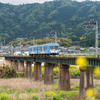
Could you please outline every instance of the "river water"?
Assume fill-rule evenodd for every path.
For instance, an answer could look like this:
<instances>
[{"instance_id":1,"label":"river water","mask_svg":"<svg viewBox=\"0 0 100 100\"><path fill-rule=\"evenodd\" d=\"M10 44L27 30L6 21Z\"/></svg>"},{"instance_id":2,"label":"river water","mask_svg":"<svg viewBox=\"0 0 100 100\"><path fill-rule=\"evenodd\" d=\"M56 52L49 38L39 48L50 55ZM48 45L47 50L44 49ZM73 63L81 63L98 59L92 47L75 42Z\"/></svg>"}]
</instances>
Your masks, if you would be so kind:
<instances>
[{"instance_id":1,"label":"river water","mask_svg":"<svg viewBox=\"0 0 100 100\"><path fill-rule=\"evenodd\" d=\"M80 81L80 79L69 79L75 81ZM59 79L54 79L54 82L58 82ZM41 81L44 82L44 80Z\"/></svg>"}]
</instances>

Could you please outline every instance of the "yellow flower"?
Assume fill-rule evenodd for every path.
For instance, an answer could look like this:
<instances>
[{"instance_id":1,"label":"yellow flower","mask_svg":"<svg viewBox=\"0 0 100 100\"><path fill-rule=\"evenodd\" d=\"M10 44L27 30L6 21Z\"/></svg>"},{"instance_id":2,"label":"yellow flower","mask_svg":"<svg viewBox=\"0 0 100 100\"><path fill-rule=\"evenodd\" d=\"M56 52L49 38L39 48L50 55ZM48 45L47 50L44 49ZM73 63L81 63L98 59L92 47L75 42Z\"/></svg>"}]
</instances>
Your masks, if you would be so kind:
<instances>
[{"instance_id":1,"label":"yellow flower","mask_svg":"<svg viewBox=\"0 0 100 100\"><path fill-rule=\"evenodd\" d=\"M52 91L50 96L53 97L57 97L57 94Z\"/></svg>"},{"instance_id":2,"label":"yellow flower","mask_svg":"<svg viewBox=\"0 0 100 100\"><path fill-rule=\"evenodd\" d=\"M87 97L92 97L93 95L93 90L94 89L91 88L87 89L86 94Z\"/></svg>"},{"instance_id":3,"label":"yellow flower","mask_svg":"<svg viewBox=\"0 0 100 100\"><path fill-rule=\"evenodd\" d=\"M44 68L42 66L42 71L44 71Z\"/></svg>"},{"instance_id":4,"label":"yellow flower","mask_svg":"<svg viewBox=\"0 0 100 100\"><path fill-rule=\"evenodd\" d=\"M60 93L63 93L63 91L60 91Z\"/></svg>"},{"instance_id":5,"label":"yellow flower","mask_svg":"<svg viewBox=\"0 0 100 100\"><path fill-rule=\"evenodd\" d=\"M94 74L99 75L100 75L100 66L99 68L98 66L94 68Z\"/></svg>"},{"instance_id":6,"label":"yellow flower","mask_svg":"<svg viewBox=\"0 0 100 100\"><path fill-rule=\"evenodd\" d=\"M32 97L37 97L37 94L35 92L33 95L32 93Z\"/></svg>"},{"instance_id":7,"label":"yellow flower","mask_svg":"<svg viewBox=\"0 0 100 100\"><path fill-rule=\"evenodd\" d=\"M81 56L76 59L76 64L82 66L86 66L88 63L87 59L85 57Z\"/></svg>"},{"instance_id":8,"label":"yellow flower","mask_svg":"<svg viewBox=\"0 0 100 100\"><path fill-rule=\"evenodd\" d=\"M45 94L45 96L50 96L51 92L50 94L50 91L46 91Z\"/></svg>"},{"instance_id":9,"label":"yellow flower","mask_svg":"<svg viewBox=\"0 0 100 100\"><path fill-rule=\"evenodd\" d=\"M32 98L33 100L37 100L38 98L37 94L35 92L33 95L32 93Z\"/></svg>"},{"instance_id":10,"label":"yellow flower","mask_svg":"<svg viewBox=\"0 0 100 100\"><path fill-rule=\"evenodd\" d=\"M55 92L51 91L46 91L45 94L45 96L57 97L57 94Z\"/></svg>"},{"instance_id":11,"label":"yellow flower","mask_svg":"<svg viewBox=\"0 0 100 100\"><path fill-rule=\"evenodd\" d=\"M1 93L3 94L0 94L0 100L5 99L3 100L7 100L9 97L9 96L6 92L6 94Z\"/></svg>"},{"instance_id":12,"label":"yellow flower","mask_svg":"<svg viewBox=\"0 0 100 100\"><path fill-rule=\"evenodd\" d=\"M54 70L55 71L59 71L59 67L54 67L53 71Z\"/></svg>"},{"instance_id":13,"label":"yellow flower","mask_svg":"<svg viewBox=\"0 0 100 100\"><path fill-rule=\"evenodd\" d=\"M18 74L18 72L15 73Z\"/></svg>"}]
</instances>

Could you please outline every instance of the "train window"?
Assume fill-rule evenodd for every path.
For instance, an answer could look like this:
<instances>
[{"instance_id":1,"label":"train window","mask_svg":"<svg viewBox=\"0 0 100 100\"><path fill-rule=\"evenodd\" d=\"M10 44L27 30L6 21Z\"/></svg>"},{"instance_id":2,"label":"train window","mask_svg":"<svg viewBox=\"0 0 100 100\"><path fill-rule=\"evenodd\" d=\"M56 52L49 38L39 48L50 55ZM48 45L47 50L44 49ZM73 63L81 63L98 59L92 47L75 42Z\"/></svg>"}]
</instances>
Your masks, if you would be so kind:
<instances>
[{"instance_id":1,"label":"train window","mask_svg":"<svg viewBox=\"0 0 100 100\"><path fill-rule=\"evenodd\" d=\"M52 46L52 49L55 49L55 46Z\"/></svg>"},{"instance_id":2,"label":"train window","mask_svg":"<svg viewBox=\"0 0 100 100\"><path fill-rule=\"evenodd\" d=\"M46 50L46 47L44 47L44 50Z\"/></svg>"},{"instance_id":3,"label":"train window","mask_svg":"<svg viewBox=\"0 0 100 100\"><path fill-rule=\"evenodd\" d=\"M52 49L55 49L55 46L52 46Z\"/></svg>"},{"instance_id":4,"label":"train window","mask_svg":"<svg viewBox=\"0 0 100 100\"><path fill-rule=\"evenodd\" d=\"M44 47L42 47L42 50L44 50Z\"/></svg>"},{"instance_id":5,"label":"train window","mask_svg":"<svg viewBox=\"0 0 100 100\"><path fill-rule=\"evenodd\" d=\"M58 46L50 46L50 49L58 49Z\"/></svg>"},{"instance_id":6,"label":"train window","mask_svg":"<svg viewBox=\"0 0 100 100\"><path fill-rule=\"evenodd\" d=\"M58 49L58 46L55 46L55 49Z\"/></svg>"},{"instance_id":7,"label":"train window","mask_svg":"<svg viewBox=\"0 0 100 100\"><path fill-rule=\"evenodd\" d=\"M52 49L52 46L50 46L50 49Z\"/></svg>"}]
</instances>

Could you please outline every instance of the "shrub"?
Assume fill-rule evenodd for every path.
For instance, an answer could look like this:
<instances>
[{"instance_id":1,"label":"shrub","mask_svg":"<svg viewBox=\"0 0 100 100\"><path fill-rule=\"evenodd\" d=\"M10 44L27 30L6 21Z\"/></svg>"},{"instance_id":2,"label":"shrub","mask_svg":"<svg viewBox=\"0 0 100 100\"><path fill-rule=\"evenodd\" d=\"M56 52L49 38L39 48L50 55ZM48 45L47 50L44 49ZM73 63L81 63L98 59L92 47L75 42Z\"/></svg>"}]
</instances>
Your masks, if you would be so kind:
<instances>
[{"instance_id":1,"label":"shrub","mask_svg":"<svg viewBox=\"0 0 100 100\"><path fill-rule=\"evenodd\" d=\"M18 73L18 77L24 77L25 75L25 73Z\"/></svg>"},{"instance_id":2,"label":"shrub","mask_svg":"<svg viewBox=\"0 0 100 100\"><path fill-rule=\"evenodd\" d=\"M16 77L16 71L14 67L12 66L9 67L8 65L2 65L4 66L0 67L0 78L7 78Z\"/></svg>"}]
</instances>

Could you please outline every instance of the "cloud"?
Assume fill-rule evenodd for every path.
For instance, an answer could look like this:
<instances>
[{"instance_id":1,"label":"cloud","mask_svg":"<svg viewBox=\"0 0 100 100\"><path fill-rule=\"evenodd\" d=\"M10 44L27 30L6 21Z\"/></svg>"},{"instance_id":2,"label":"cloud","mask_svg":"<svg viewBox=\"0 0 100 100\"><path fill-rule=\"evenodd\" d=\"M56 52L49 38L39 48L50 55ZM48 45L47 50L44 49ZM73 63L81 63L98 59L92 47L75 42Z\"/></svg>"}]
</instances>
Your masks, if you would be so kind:
<instances>
[{"instance_id":1,"label":"cloud","mask_svg":"<svg viewBox=\"0 0 100 100\"><path fill-rule=\"evenodd\" d=\"M7 3L17 5L21 4L34 3L42 3L46 1L54 1L52 0L0 0L1 3Z\"/></svg>"}]
</instances>

